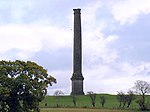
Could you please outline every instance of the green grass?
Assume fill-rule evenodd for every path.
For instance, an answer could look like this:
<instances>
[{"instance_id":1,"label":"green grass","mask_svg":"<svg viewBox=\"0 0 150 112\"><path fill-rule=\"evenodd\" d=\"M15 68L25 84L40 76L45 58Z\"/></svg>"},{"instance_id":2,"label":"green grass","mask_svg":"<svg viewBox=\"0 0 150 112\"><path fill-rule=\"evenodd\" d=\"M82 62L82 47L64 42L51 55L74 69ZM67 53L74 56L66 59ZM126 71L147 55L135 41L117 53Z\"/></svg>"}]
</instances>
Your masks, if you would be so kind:
<instances>
[{"instance_id":1,"label":"green grass","mask_svg":"<svg viewBox=\"0 0 150 112\"><path fill-rule=\"evenodd\" d=\"M71 96L63 96L59 98L57 96L57 98L54 96L48 96L43 100L45 101L41 102L40 107L43 108L41 107L48 108L56 108L58 103L59 107L60 108L74 108L74 107ZM96 108L101 110L104 109L118 109L119 105L119 102L117 100L116 95L104 94L97 94L96 97ZM76 96L76 100L77 104L76 107L79 108L85 108L83 109L89 108L87 109L92 108L91 100L89 96L90 95L82 95L80 96ZM101 107L100 102L100 96L104 96L106 100L105 107L103 108ZM135 102L134 100L129 109L131 110L133 109L137 109L140 107ZM150 97L148 96L147 95L147 100L149 100L150 102ZM47 106L45 106L45 103L47 103Z\"/></svg>"},{"instance_id":2,"label":"green grass","mask_svg":"<svg viewBox=\"0 0 150 112\"><path fill-rule=\"evenodd\" d=\"M45 103L47 103L47 107L56 107L57 105L57 104L61 107L74 107L71 96L63 96L59 98L57 96L57 98L53 96L47 96L41 104L40 106L43 107L45 107ZM97 94L96 97L96 107L99 108L101 107L100 102L100 98L98 97L103 96L105 96L106 99L105 108L118 108L119 103L118 102L116 96L117 95L103 94ZM91 103L91 99L90 99L89 95L82 95L80 96L76 96L77 107L88 108L92 107Z\"/></svg>"}]
</instances>

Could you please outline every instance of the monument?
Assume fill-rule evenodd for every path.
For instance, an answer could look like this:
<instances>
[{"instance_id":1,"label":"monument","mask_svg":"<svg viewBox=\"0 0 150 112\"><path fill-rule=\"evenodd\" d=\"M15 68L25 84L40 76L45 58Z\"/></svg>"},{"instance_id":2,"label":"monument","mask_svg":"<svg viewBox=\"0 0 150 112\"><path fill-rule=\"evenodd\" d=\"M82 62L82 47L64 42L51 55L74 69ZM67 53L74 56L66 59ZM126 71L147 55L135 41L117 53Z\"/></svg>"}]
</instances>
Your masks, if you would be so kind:
<instances>
[{"instance_id":1,"label":"monument","mask_svg":"<svg viewBox=\"0 0 150 112\"><path fill-rule=\"evenodd\" d=\"M73 74L71 78L72 82L72 90L71 95L84 95L83 88L83 82L84 78L82 74L82 42L81 27L81 12L80 14L81 9L73 9L74 13L74 41L73 56Z\"/></svg>"}]
</instances>

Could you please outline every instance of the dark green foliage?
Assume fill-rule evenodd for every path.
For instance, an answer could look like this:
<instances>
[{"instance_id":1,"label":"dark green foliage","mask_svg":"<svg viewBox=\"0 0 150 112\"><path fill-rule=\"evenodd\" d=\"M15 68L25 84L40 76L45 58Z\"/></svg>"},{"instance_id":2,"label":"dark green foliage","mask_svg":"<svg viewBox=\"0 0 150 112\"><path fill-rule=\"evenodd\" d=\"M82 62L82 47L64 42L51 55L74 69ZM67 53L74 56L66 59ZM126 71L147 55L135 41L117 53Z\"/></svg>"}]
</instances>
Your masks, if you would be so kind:
<instances>
[{"instance_id":1,"label":"dark green foliage","mask_svg":"<svg viewBox=\"0 0 150 112\"><path fill-rule=\"evenodd\" d=\"M39 112L39 102L41 102L46 94L48 85L52 85L52 82L56 82L56 79L53 77L48 75L46 70L42 67L33 62L28 61L26 62L17 60L15 61L0 61L0 111L11 112L29 112L32 110L34 110L34 112Z\"/></svg>"}]
</instances>

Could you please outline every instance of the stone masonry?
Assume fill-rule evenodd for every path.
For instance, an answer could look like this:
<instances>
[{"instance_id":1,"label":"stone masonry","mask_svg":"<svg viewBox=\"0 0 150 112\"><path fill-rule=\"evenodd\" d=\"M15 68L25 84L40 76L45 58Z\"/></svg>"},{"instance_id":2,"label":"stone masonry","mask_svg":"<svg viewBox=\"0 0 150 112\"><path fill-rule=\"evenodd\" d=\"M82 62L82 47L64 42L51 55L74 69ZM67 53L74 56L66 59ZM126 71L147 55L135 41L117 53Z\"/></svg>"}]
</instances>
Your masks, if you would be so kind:
<instances>
[{"instance_id":1,"label":"stone masonry","mask_svg":"<svg viewBox=\"0 0 150 112\"><path fill-rule=\"evenodd\" d=\"M73 9L74 13L74 42L73 57L73 74L71 79L72 81L72 90L71 95L82 95L84 94L83 89L83 82L84 78L82 74L82 42L81 27L81 12L80 14L81 9Z\"/></svg>"}]
</instances>

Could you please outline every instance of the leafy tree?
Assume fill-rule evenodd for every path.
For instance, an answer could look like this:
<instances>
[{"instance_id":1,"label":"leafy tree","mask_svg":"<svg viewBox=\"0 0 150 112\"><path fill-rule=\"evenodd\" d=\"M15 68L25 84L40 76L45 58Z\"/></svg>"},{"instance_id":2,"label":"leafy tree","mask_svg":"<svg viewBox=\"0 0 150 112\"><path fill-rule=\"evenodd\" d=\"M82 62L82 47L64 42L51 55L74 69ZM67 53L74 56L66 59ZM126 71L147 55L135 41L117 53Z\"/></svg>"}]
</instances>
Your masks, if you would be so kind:
<instances>
[{"instance_id":1,"label":"leafy tree","mask_svg":"<svg viewBox=\"0 0 150 112\"><path fill-rule=\"evenodd\" d=\"M8 89L3 87L0 85L0 112L7 112L8 110L7 105L5 101L6 99L9 95L9 90ZM1 80L1 79L0 78L0 80Z\"/></svg>"},{"instance_id":2,"label":"leafy tree","mask_svg":"<svg viewBox=\"0 0 150 112\"><path fill-rule=\"evenodd\" d=\"M100 96L100 103L102 106L103 108L104 106L104 105L106 101L106 100L105 96Z\"/></svg>"},{"instance_id":3,"label":"leafy tree","mask_svg":"<svg viewBox=\"0 0 150 112\"><path fill-rule=\"evenodd\" d=\"M91 91L86 93L90 94L89 95L91 99L92 106L95 107L96 103L96 94Z\"/></svg>"},{"instance_id":4,"label":"leafy tree","mask_svg":"<svg viewBox=\"0 0 150 112\"><path fill-rule=\"evenodd\" d=\"M146 94L150 93L150 84L147 82L142 80L138 80L135 82L135 86L133 88L135 89L136 93L140 95L141 96L140 100L137 101L137 102L142 110L146 110L147 109L145 101Z\"/></svg>"},{"instance_id":5,"label":"leafy tree","mask_svg":"<svg viewBox=\"0 0 150 112\"><path fill-rule=\"evenodd\" d=\"M46 70L41 66L40 66L33 62L28 61L26 62L17 60L15 61L0 61L0 108L2 111L7 110L4 112L30 112L31 110L35 112L39 112L39 102L41 102L44 98L47 93L47 88L49 84L51 87L53 82L56 83L56 79L48 74Z\"/></svg>"}]
</instances>

